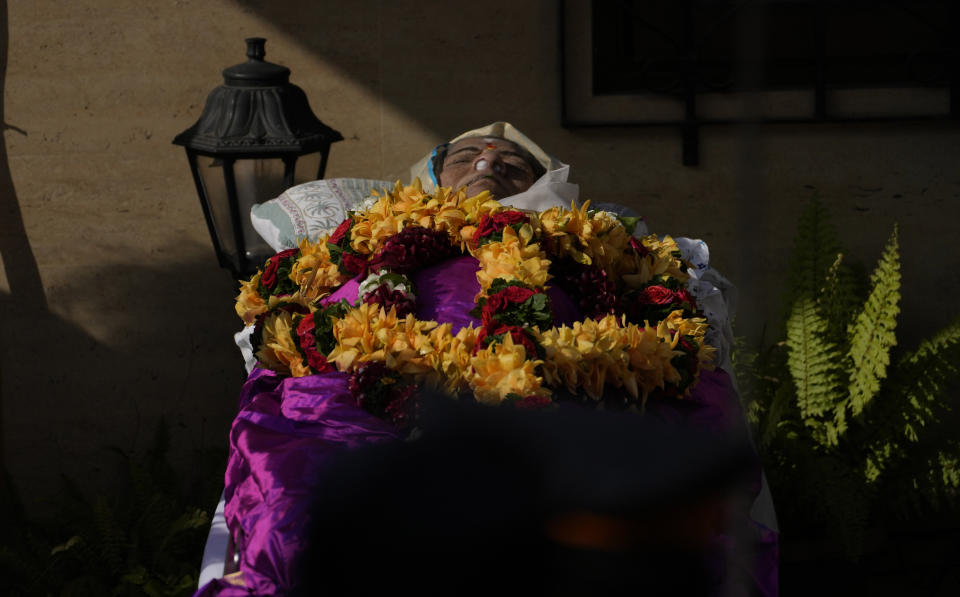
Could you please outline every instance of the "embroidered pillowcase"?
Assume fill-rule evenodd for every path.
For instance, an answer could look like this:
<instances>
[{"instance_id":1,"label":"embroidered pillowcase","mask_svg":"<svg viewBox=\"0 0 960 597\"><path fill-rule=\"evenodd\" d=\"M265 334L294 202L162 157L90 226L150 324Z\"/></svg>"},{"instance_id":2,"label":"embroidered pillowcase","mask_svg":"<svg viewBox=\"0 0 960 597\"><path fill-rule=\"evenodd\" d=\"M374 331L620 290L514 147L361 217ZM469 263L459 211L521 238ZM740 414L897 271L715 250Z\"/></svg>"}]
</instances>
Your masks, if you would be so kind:
<instances>
[{"instance_id":1,"label":"embroidered pillowcase","mask_svg":"<svg viewBox=\"0 0 960 597\"><path fill-rule=\"evenodd\" d=\"M276 198L253 206L251 213L251 222L258 234L276 251L296 247L299 240L305 237L315 241L322 234L333 231L347 216L347 212L354 209L374 192L393 188L393 183L380 180L352 178L335 178L312 181L289 188Z\"/></svg>"}]
</instances>

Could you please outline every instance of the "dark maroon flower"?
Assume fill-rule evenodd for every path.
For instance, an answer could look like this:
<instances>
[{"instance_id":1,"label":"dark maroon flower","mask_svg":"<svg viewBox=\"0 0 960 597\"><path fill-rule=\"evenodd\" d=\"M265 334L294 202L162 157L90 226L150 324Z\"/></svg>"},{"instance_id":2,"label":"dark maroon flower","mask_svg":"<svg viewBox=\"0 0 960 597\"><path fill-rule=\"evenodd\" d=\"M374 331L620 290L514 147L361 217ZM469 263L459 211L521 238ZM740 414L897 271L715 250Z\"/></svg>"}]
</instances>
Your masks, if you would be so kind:
<instances>
[{"instance_id":1,"label":"dark maroon flower","mask_svg":"<svg viewBox=\"0 0 960 597\"><path fill-rule=\"evenodd\" d=\"M644 289L637 296L637 301L641 304L668 305L674 302L676 295L672 290L663 286L653 285Z\"/></svg>"},{"instance_id":2,"label":"dark maroon flower","mask_svg":"<svg viewBox=\"0 0 960 597\"><path fill-rule=\"evenodd\" d=\"M351 392L360 407L374 415L388 420L402 427L408 425L413 419L416 408L416 386L402 383L400 374L378 361L371 361L360 364L350 377L349 386ZM384 383L384 379L391 379L392 383Z\"/></svg>"},{"instance_id":3,"label":"dark maroon flower","mask_svg":"<svg viewBox=\"0 0 960 597\"><path fill-rule=\"evenodd\" d=\"M416 306L414 301L401 291L396 289L391 290L387 284L381 284L375 289L363 297L363 302L369 304L377 304L382 306L386 309L392 307L396 307L396 313L398 317L406 317L407 314L415 313Z\"/></svg>"},{"instance_id":4,"label":"dark maroon flower","mask_svg":"<svg viewBox=\"0 0 960 597\"><path fill-rule=\"evenodd\" d=\"M348 218L341 223L330 237L329 236L328 242L336 245L339 245L346 235L350 230L353 223L353 218Z\"/></svg>"},{"instance_id":5,"label":"dark maroon flower","mask_svg":"<svg viewBox=\"0 0 960 597\"><path fill-rule=\"evenodd\" d=\"M409 259L406 244L399 242L391 242L393 238L392 236L381 248L372 259L371 268L374 272L383 269L398 271L405 271L412 268L405 267Z\"/></svg>"},{"instance_id":6,"label":"dark maroon flower","mask_svg":"<svg viewBox=\"0 0 960 597\"><path fill-rule=\"evenodd\" d=\"M596 319L615 312L617 304L617 291L616 286L604 269L594 264L584 265L567 258L560 261L554 269L553 265L551 270L560 286L574 298L582 311L586 316Z\"/></svg>"},{"instance_id":7,"label":"dark maroon flower","mask_svg":"<svg viewBox=\"0 0 960 597\"><path fill-rule=\"evenodd\" d=\"M531 395L520 399L514 403L515 408L522 410L537 410L552 405L552 399L546 396Z\"/></svg>"},{"instance_id":8,"label":"dark maroon flower","mask_svg":"<svg viewBox=\"0 0 960 597\"><path fill-rule=\"evenodd\" d=\"M365 275L369 267L369 262L365 257L361 255L344 252L341 257L341 265L350 273L357 276L361 275Z\"/></svg>"},{"instance_id":9,"label":"dark maroon flower","mask_svg":"<svg viewBox=\"0 0 960 597\"><path fill-rule=\"evenodd\" d=\"M277 280L277 272L281 261L297 254L300 249L287 249L276 254L269 258L265 269L260 279L260 283L266 288L271 290L276 286Z\"/></svg>"},{"instance_id":10,"label":"dark maroon flower","mask_svg":"<svg viewBox=\"0 0 960 597\"><path fill-rule=\"evenodd\" d=\"M415 415L417 404L415 399L416 395L416 386L411 384L393 388L388 392L390 397L384 409L384 415L397 426L402 428L407 426Z\"/></svg>"},{"instance_id":11,"label":"dark maroon flower","mask_svg":"<svg viewBox=\"0 0 960 597\"><path fill-rule=\"evenodd\" d=\"M449 235L444 231L433 230L418 226L408 226L399 233L388 238L375 256L371 259L370 268L374 271L386 269L402 273L408 273L440 262L452 256L455 249L451 243Z\"/></svg>"}]
</instances>

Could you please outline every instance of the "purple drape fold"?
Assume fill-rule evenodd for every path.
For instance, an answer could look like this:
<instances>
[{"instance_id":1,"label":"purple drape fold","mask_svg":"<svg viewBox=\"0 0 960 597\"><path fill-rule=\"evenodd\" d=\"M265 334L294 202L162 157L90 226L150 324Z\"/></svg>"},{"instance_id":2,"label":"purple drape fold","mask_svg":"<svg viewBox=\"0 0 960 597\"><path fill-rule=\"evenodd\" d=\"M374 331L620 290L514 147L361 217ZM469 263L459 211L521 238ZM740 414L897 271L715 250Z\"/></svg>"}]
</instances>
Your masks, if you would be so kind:
<instances>
[{"instance_id":1,"label":"purple drape fold","mask_svg":"<svg viewBox=\"0 0 960 597\"><path fill-rule=\"evenodd\" d=\"M269 371L255 368L241 390L238 413L229 432L230 452L225 479L226 519L240 556L243 587L218 578L204 587L196 595L221 597L285 594L294 586L293 569L297 555L303 549L309 517L310 494L317 489L317 472L327 467L342 449L399 438L394 426L359 409L349 392L348 375L338 372L299 378L285 378ZM452 323L454 330L477 321L468 314L479 288L475 275L478 265L473 257L461 257L421 271L413 278L418 290L417 318ZM743 425L743 414L727 373L705 370L693 394L682 401L652 401L647 405L652 416L692 421L713 433ZM777 534L750 520L742 513L742 532L725 539L729 558L743 559L741 578L754 591L768 596L777 594ZM570 323L582 318L572 300L557 288L549 289L557 323ZM358 283L353 279L326 300L356 299ZM759 468L757 464L755 490L759 489Z\"/></svg>"}]
</instances>

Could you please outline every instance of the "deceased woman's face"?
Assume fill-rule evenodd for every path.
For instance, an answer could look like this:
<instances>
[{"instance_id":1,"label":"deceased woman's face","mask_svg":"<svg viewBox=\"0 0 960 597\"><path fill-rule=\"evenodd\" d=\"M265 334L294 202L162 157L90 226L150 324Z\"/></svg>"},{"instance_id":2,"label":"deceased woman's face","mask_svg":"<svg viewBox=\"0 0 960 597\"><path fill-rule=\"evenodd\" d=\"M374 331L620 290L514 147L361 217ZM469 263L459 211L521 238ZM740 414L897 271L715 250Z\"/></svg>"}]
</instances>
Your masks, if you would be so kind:
<instances>
[{"instance_id":1,"label":"deceased woman's face","mask_svg":"<svg viewBox=\"0 0 960 597\"><path fill-rule=\"evenodd\" d=\"M527 190L535 180L535 174L530 161L532 157L514 143L503 139L484 137L476 137L461 140L449 146L440 174L439 186L458 188L465 186L470 196L475 195L484 190L489 191L498 200Z\"/></svg>"}]
</instances>

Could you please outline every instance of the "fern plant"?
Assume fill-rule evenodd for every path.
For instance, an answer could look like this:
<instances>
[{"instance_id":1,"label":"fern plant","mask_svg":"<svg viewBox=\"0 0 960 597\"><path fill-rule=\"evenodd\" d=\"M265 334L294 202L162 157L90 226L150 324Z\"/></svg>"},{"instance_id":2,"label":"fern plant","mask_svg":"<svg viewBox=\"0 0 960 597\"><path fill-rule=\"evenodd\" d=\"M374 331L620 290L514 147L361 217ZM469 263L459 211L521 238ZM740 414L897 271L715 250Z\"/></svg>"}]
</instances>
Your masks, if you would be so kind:
<instances>
[{"instance_id":1,"label":"fern plant","mask_svg":"<svg viewBox=\"0 0 960 597\"><path fill-rule=\"evenodd\" d=\"M845 264L825 207L814 197L801 217L788 279L789 305L784 339L746 359L741 353L739 363L748 362L744 394L786 532L821 525L843 548L847 555L855 559L862 551L864 530L871 521L892 515L911 516L957 507L960 484L960 441L940 422L950 406L947 388L957 380L960 367L960 320L951 324L913 350L897 353L896 322L900 310L901 284L897 227L893 231L867 284L856 268Z\"/></svg>"},{"instance_id":2,"label":"fern plant","mask_svg":"<svg viewBox=\"0 0 960 597\"><path fill-rule=\"evenodd\" d=\"M168 465L169 435L166 424L161 420L147 454L134 456L116 448L110 449L119 457L120 477L116 492L109 498L102 495L89 499L67 478L56 504L59 511L51 522L28 519L8 480L3 486L7 491L0 498L4 523L0 539L0 595L113 595L188 596L195 592L202 550L210 517L195 504L211 504L215 495L204 483L217 477L204 462L197 462L196 478L190 483ZM198 458L222 463L223 455L218 451Z\"/></svg>"}]
</instances>

